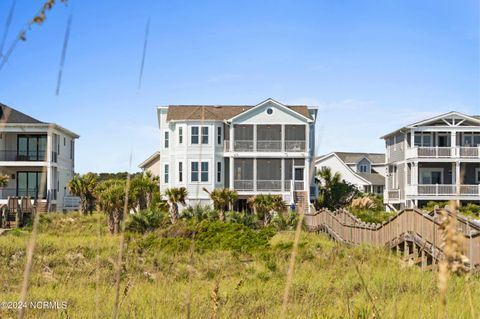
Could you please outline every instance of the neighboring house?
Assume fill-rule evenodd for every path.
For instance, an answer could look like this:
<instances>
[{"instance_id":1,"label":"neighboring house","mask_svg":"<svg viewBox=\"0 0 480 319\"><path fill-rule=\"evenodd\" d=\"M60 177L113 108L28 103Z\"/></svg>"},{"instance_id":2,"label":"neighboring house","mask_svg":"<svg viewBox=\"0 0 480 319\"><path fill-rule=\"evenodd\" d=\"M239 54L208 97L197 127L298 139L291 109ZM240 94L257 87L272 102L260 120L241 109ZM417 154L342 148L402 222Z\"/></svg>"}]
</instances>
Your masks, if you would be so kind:
<instances>
[{"instance_id":1,"label":"neighboring house","mask_svg":"<svg viewBox=\"0 0 480 319\"><path fill-rule=\"evenodd\" d=\"M160 176L160 153L161 152L157 151L146 159L146 160L139 165L139 168L141 168L143 172L150 172L152 175L157 177Z\"/></svg>"},{"instance_id":2,"label":"neighboring house","mask_svg":"<svg viewBox=\"0 0 480 319\"><path fill-rule=\"evenodd\" d=\"M37 209L45 211L63 211L64 197L68 195L67 184L74 174L75 139L79 138L78 135L56 124L42 122L0 103L0 174L9 176L8 186L0 189L0 203L6 203L9 196L27 196L37 201Z\"/></svg>"},{"instance_id":3,"label":"neighboring house","mask_svg":"<svg viewBox=\"0 0 480 319\"><path fill-rule=\"evenodd\" d=\"M228 187L237 191L240 199L239 203L240 207L245 207L247 198L260 193L279 194L289 203L295 202L306 206L312 193L310 187L314 185L311 167L314 151L314 130L317 111L304 105L295 106L282 104L272 99L268 99L256 105L235 106L203 105L172 105L158 108L158 118L161 135L160 184L161 189L172 187L187 187L189 204L198 203L206 204L210 202L208 194L202 188L209 189Z\"/></svg>"},{"instance_id":4,"label":"neighboring house","mask_svg":"<svg viewBox=\"0 0 480 319\"><path fill-rule=\"evenodd\" d=\"M340 173L342 179L356 186L361 192L370 193L383 196L385 181L386 170L385 161L385 155L378 153L335 152L334 152L318 157L315 161L315 167L317 172L324 167L329 167L333 174L337 172Z\"/></svg>"},{"instance_id":5,"label":"neighboring house","mask_svg":"<svg viewBox=\"0 0 480 319\"><path fill-rule=\"evenodd\" d=\"M386 142L386 158L388 169L384 199L387 206L399 209L406 207L422 207L427 201L445 201L454 200L462 203L471 202L480 203L480 116L470 116L457 112L450 112L403 127L382 137Z\"/></svg>"}]
</instances>

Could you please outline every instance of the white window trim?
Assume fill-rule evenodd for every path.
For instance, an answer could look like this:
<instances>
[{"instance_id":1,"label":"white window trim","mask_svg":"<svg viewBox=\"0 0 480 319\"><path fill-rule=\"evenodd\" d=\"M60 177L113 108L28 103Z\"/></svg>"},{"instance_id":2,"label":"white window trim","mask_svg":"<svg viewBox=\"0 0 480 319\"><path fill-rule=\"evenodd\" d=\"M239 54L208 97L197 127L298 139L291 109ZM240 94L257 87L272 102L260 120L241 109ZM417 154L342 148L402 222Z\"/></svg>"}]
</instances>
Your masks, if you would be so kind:
<instances>
[{"instance_id":1,"label":"white window trim","mask_svg":"<svg viewBox=\"0 0 480 319\"><path fill-rule=\"evenodd\" d=\"M179 161L177 165L177 179L179 183L183 183L185 179L185 166L183 161ZM180 166L182 167L181 174L182 172L181 177L183 178L180 178Z\"/></svg>"},{"instance_id":2,"label":"white window trim","mask_svg":"<svg viewBox=\"0 0 480 319\"><path fill-rule=\"evenodd\" d=\"M169 163L164 163L163 168L163 178L164 184L170 184L171 176L170 171L170 167ZM168 182L165 177L167 174L168 176ZM167 169L168 166L168 171Z\"/></svg>"},{"instance_id":3,"label":"white window trim","mask_svg":"<svg viewBox=\"0 0 480 319\"><path fill-rule=\"evenodd\" d=\"M212 173L211 175L212 169L211 162L210 160L196 159L194 160L189 160L188 163L188 173L187 171L188 176L188 180L190 184L202 184L204 185L211 184L212 178ZM208 181L201 181L201 176L202 170L201 163L203 162L207 162L209 167L208 174ZM191 166L193 161L198 163L198 181L192 181L191 176L192 171Z\"/></svg>"},{"instance_id":4,"label":"white window trim","mask_svg":"<svg viewBox=\"0 0 480 319\"><path fill-rule=\"evenodd\" d=\"M169 149L170 147L171 142L170 133L168 130L165 130L163 134L163 146L165 149ZM168 140L166 137L168 134ZM167 140L168 142L168 147L167 144Z\"/></svg>"},{"instance_id":5,"label":"white window trim","mask_svg":"<svg viewBox=\"0 0 480 319\"><path fill-rule=\"evenodd\" d=\"M183 130L183 126L179 126L178 129L178 144L181 145L183 144L184 138Z\"/></svg>"},{"instance_id":6,"label":"white window trim","mask_svg":"<svg viewBox=\"0 0 480 319\"><path fill-rule=\"evenodd\" d=\"M217 161L216 172L216 176L215 174L216 179L216 183L222 183L223 179L223 165L221 161ZM218 175L220 172L220 179L218 179ZM220 170L218 169L219 167L219 163L220 165Z\"/></svg>"},{"instance_id":7,"label":"white window trim","mask_svg":"<svg viewBox=\"0 0 480 319\"><path fill-rule=\"evenodd\" d=\"M203 145L209 145L210 143L210 127L208 126L200 126L200 134L199 132L200 140L200 144ZM207 143L203 143L203 138L204 136L203 131L205 127L207 130L207 136L206 134L207 139Z\"/></svg>"},{"instance_id":8,"label":"white window trim","mask_svg":"<svg viewBox=\"0 0 480 319\"><path fill-rule=\"evenodd\" d=\"M370 165L366 164L360 164L358 165L359 169L359 173L369 173L368 170L368 166ZM365 171L362 171L362 167L365 167Z\"/></svg>"},{"instance_id":9,"label":"white window trim","mask_svg":"<svg viewBox=\"0 0 480 319\"><path fill-rule=\"evenodd\" d=\"M217 126L217 132L216 137L217 145L222 145L223 143L223 127L221 126ZM218 143L218 139L220 136L220 143Z\"/></svg>"},{"instance_id":10,"label":"white window trim","mask_svg":"<svg viewBox=\"0 0 480 319\"><path fill-rule=\"evenodd\" d=\"M197 125L191 125L193 126L189 126L188 133L189 131L188 138L188 145L191 146L197 146L201 145L201 126ZM198 128L198 135L197 133L198 139L198 143L192 143L192 138L193 136L192 131L193 133L193 128L196 128L194 127Z\"/></svg>"}]
</instances>

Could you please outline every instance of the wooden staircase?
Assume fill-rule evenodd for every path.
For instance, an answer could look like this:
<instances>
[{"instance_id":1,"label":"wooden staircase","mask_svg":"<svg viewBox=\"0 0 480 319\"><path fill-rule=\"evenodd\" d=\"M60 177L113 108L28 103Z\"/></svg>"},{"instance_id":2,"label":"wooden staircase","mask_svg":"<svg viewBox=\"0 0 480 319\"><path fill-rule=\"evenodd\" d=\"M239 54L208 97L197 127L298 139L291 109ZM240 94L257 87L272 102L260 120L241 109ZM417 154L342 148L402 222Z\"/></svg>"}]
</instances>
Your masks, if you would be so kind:
<instances>
[{"instance_id":1,"label":"wooden staircase","mask_svg":"<svg viewBox=\"0 0 480 319\"><path fill-rule=\"evenodd\" d=\"M325 232L330 238L347 245L354 245L367 244L375 246L382 246L395 251L402 255L405 261L410 264L420 265L425 268L432 267L443 258L442 241L442 232L440 228L440 217L437 211L429 213L416 209L406 209L400 212L382 224L371 224L363 222L345 210L340 210L333 212L324 209L314 212L306 213L305 220L308 230ZM460 215L457 218L457 228L465 237L463 252L469 260L470 269L480 269L480 225Z\"/></svg>"}]
</instances>

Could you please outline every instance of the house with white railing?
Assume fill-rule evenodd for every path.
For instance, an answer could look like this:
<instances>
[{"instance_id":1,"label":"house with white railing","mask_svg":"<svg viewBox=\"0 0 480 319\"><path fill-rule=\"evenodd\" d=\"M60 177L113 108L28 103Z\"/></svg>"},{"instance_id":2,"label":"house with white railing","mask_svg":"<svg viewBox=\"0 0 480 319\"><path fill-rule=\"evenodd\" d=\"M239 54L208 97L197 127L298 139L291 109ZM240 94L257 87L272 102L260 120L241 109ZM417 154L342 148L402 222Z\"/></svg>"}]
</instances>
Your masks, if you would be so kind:
<instances>
[{"instance_id":1,"label":"house with white railing","mask_svg":"<svg viewBox=\"0 0 480 319\"><path fill-rule=\"evenodd\" d=\"M69 196L67 185L68 181L73 177L74 171L75 141L79 136L71 131L56 124L43 122L5 105L0 103L0 175L8 175L8 184L0 189L0 204L6 204L9 197L28 197L35 203L38 211L60 211L71 208L74 203L78 204L78 198Z\"/></svg>"},{"instance_id":2,"label":"house with white railing","mask_svg":"<svg viewBox=\"0 0 480 319\"><path fill-rule=\"evenodd\" d=\"M386 170L385 163L385 154L379 153L345 152L333 152L319 157L315 159L315 167L318 173L324 167L330 168L332 174L339 173L342 180L354 185L362 192L376 195L383 196L384 192Z\"/></svg>"},{"instance_id":3,"label":"house with white railing","mask_svg":"<svg viewBox=\"0 0 480 319\"><path fill-rule=\"evenodd\" d=\"M176 105L162 106L157 109L160 134L160 188L164 190L171 187L186 187L188 191L188 204L203 203L210 203L209 196L204 190L227 187L236 190L239 195L239 209L245 208L247 199L254 195L264 193L281 195L287 203L295 203L308 206L309 199L315 195L313 172L311 168L314 153L316 109L305 105L285 105L270 98L256 105Z\"/></svg>"},{"instance_id":4,"label":"house with white railing","mask_svg":"<svg viewBox=\"0 0 480 319\"><path fill-rule=\"evenodd\" d=\"M403 127L382 137L386 143L386 153L387 173L384 200L387 207L398 209L416 207L420 207L429 201L447 201L454 200L460 203L480 203L480 117L467 115L457 112L450 112Z\"/></svg>"}]
</instances>

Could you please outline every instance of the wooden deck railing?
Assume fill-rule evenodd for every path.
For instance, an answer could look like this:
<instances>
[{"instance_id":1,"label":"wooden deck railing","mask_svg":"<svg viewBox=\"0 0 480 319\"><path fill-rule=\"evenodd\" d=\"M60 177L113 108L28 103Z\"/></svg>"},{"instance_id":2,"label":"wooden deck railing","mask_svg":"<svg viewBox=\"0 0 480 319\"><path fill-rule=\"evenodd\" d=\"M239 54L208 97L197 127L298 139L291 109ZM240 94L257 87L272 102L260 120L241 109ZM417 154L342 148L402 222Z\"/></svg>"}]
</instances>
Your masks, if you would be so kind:
<instances>
[{"instance_id":1,"label":"wooden deck railing","mask_svg":"<svg viewBox=\"0 0 480 319\"><path fill-rule=\"evenodd\" d=\"M346 244L353 245L366 244L376 246L390 246L392 249L392 243L398 242L408 237L412 240L422 241L422 246L428 248L434 259L440 259L442 252L442 234L440 228L439 216L436 211L429 213L414 209L405 209L382 224L370 224L362 222L344 210L340 210L333 213L327 210L321 210L314 213L305 215L305 223L310 230L320 230L325 232L337 240ZM464 253L469 259L472 267L480 267L480 225L472 222L462 216L458 216L457 221L457 228L462 232L466 239L463 249Z\"/></svg>"}]
</instances>

